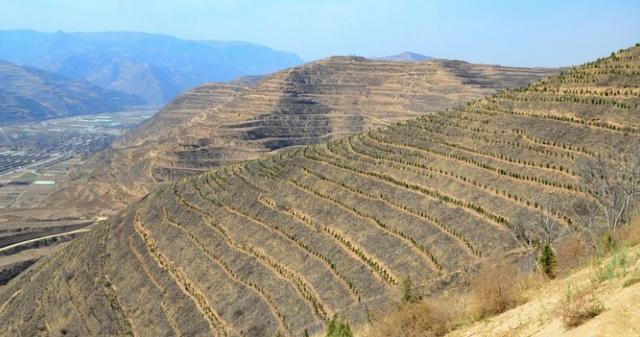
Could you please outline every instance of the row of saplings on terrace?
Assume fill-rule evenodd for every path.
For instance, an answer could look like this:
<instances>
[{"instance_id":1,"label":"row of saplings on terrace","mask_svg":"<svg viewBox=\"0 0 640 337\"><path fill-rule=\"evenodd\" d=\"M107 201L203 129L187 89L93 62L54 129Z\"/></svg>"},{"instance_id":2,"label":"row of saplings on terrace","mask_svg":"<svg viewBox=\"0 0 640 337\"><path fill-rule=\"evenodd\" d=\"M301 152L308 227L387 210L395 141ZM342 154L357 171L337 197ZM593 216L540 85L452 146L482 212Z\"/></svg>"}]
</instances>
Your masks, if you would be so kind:
<instances>
[{"instance_id":1,"label":"row of saplings on terrace","mask_svg":"<svg viewBox=\"0 0 640 337\"><path fill-rule=\"evenodd\" d=\"M544 233L543 237L529 239L524 229L514 226L513 234L527 252L528 261L518 267L510 263L485 264L469 275L464 291L433 297L423 298L414 294L413 281L407 276L399 283L400 297L395 306L379 313L368 313L366 322L357 328L339 317L332 318L323 337L343 337L442 336L464 325L494 316L529 301L525 294L541 288L549 280L570 275L575 269L590 265L595 267L591 285L584 289L567 289L558 308L552 313L561 319L565 328L573 328L597 316L606 309L595 293L599 285L617 276L624 276L623 288L640 282L640 272L630 276L620 271L630 264L626 248L640 243L640 154L619 150L620 155L614 160L595 158L578 163L583 185L590 190L597 191L594 195L595 203L588 205L583 204L567 207L566 212L580 221L573 226L561 227L555 222L541 215L540 224Z\"/></svg>"}]
</instances>

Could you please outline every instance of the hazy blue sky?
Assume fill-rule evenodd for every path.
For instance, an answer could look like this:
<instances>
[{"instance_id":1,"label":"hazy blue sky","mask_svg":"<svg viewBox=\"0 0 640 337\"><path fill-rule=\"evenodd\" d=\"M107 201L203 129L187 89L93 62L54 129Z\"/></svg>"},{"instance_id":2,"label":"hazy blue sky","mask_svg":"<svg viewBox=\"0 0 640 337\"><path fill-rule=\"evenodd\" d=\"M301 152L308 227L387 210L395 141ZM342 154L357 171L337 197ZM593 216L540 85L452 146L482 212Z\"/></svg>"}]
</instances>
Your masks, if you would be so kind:
<instances>
[{"instance_id":1,"label":"hazy blue sky","mask_svg":"<svg viewBox=\"0 0 640 337\"><path fill-rule=\"evenodd\" d=\"M337 54L354 54L366 56L383 56L408 50L443 58L454 58L477 62L530 66L534 65L551 66L577 64L640 42L640 0L601 1L581 0L477 1L383 0L0 0L0 29L26 28L44 31L140 31L165 34L194 39L243 40L297 53L307 61Z\"/></svg>"}]
</instances>

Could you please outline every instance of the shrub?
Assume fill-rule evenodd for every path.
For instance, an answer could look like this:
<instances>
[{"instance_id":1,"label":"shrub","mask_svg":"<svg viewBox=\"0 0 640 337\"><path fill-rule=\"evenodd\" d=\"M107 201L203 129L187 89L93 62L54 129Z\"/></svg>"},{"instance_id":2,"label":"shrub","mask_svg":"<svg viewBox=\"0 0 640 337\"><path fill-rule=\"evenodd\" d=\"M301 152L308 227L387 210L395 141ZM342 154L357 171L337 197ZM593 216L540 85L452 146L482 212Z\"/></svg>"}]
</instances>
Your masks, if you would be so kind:
<instances>
[{"instance_id":1,"label":"shrub","mask_svg":"<svg viewBox=\"0 0 640 337\"><path fill-rule=\"evenodd\" d=\"M515 267L508 264L500 265L487 265L482 268L478 274L471 278L469 295L470 299L470 314L473 319L481 319L501 313L516 306L524 301L524 297L522 293L522 281Z\"/></svg>"},{"instance_id":2,"label":"shrub","mask_svg":"<svg viewBox=\"0 0 640 337\"><path fill-rule=\"evenodd\" d=\"M607 262L596 267L595 277L595 281L598 282L608 281L617 276L621 276L626 274L627 267L629 263L629 258L626 249L617 249L612 252L611 258Z\"/></svg>"},{"instance_id":3,"label":"shrub","mask_svg":"<svg viewBox=\"0 0 640 337\"><path fill-rule=\"evenodd\" d=\"M538 259L539 264L542 272L550 278L555 278L556 274L556 268L557 262L555 253L549 244L545 244L542 249L542 250Z\"/></svg>"},{"instance_id":4,"label":"shrub","mask_svg":"<svg viewBox=\"0 0 640 337\"><path fill-rule=\"evenodd\" d=\"M353 337L353 333L348 323L345 321L336 317L329 322L326 337Z\"/></svg>"},{"instance_id":5,"label":"shrub","mask_svg":"<svg viewBox=\"0 0 640 337\"><path fill-rule=\"evenodd\" d=\"M442 336L451 331L456 327L458 322L464 315L464 304L442 299L430 299L416 302L401 306L399 310L386 315L381 319L376 321L368 330L364 337L383 337L414 336L435 337Z\"/></svg>"},{"instance_id":6,"label":"shrub","mask_svg":"<svg viewBox=\"0 0 640 337\"><path fill-rule=\"evenodd\" d=\"M570 328L579 326L588 320L597 316L604 311L604 306L594 293L595 290L592 286L581 291L576 292L570 287L568 287L563 301L561 304L560 313L564 326Z\"/></svg>"},{"instance_id":7,"label":"shrub","mask_svg":"<svg viewBox=\"0 0 640 337\"><path fill-rule=\"evenodd\" d=\"M639 244L640 244L640 217L637 217L630 222L630 223L623 226L619 227L615 234L615 238L620 242L623 242L629 246L633 246Z\"/></svg>"},{"instance_id":8,"label":"shrub","mask_svg":"<svg viewBox=\"0 0 640 337\"><path fill-rule=\"evenodd\" d=\"M589 250L588 246L582 238L578 235L573 235L558 243L556 251L557 267L557 272L558 274L570 272L573 269L583 265L586 259L589 254Z\"/></svg>"},{"instance_id":9,"label":"shrub","mask_svg":"<svg viewBox=\"0 0 640 337\"><path fill-rule=\"evenodd\" d=\"M403 280L402 283L402 287L401 291L402 297L401 296L402 303L409 303L414 301L413 295L412 292L412 282L410 276L406 276Z\"/></svg>"}]
</instances>

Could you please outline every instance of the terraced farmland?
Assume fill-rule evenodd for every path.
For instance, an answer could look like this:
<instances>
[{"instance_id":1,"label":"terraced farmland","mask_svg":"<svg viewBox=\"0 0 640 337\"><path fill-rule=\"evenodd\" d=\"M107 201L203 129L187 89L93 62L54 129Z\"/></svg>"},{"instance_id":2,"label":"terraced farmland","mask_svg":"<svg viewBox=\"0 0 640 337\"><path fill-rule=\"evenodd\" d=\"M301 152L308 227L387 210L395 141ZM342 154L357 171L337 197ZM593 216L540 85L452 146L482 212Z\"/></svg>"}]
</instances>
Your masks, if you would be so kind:
<instances>
[{"instance_id":1,"label":"terraced farmland","mask_svg":"<svg viewBox=\"0 0 640 337\"><path fill-rule=\"evenodd\" d=\"M613 159L612 145L631 154L640 142L640 47L635 47L518 90L508 90L466 105L327 143L286 150L268 158L230 165L162 187L46 260L38 263L0 291L0 320L6 323L0 336L31 335L44 332L89 336L116 335L155 336L301 336L321 330L336 313L356 323L365 320L368 312L399 301L399 282L408 275L420 294L455 288L477 264L505 259L525 261L528 242L546 236L541 219L555 224L561 236L587 229L565 209L573 204L595 204L593 192L584 186L578 172L580 163L590 158Z\"/></svg>"},{"instance_id":2,"label":"terraced farmland","mask_svg":"<svg viewBox=\"0 0 640 337\"><path fill-rule=\"evenodd\" d=\"M10 280L41 258L48 255L90 228L93 220L74 217L68 212L54 210L47 212L41 212L31 209L15 209L13 210L3 210L1 214L4 221L0 222L0 278L0 287L4 286ZM23 214L29 214L28 218Z\"/></svg>"},{"instance_id":3,"label":"terraced farmland","mask_svg":"<svg viewBox=\"0 0 640 337\"><path fill-rule=\"evenodd\" d=\"M283 148L319 143L459 105L495 92L499 89L524 86L532 81L556 73L556 69L506 67L471 64L459 61L437 60L419 63L405 63L369 60L359 57L333 57L266 76L262 81L246 79L227 84L208 84L192 90L179 97L149 121L120 139L110 149L95 157L78 173L72 176L49 200L49 206L84 207L93 212L107 212L120 209L143 196L158 185L201 173L219 166L264 156Z\"/></svg>"}]
</instances>

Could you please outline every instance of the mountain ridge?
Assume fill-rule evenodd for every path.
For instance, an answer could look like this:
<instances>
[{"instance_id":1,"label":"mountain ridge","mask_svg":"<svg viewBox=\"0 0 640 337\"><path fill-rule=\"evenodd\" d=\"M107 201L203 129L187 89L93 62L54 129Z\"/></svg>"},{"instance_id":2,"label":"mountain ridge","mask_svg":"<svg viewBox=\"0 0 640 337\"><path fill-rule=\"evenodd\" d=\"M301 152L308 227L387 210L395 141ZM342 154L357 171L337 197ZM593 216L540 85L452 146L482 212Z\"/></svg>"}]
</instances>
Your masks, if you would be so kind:
<instances>
[{"instance_id":1,"label":"mountain ridge","mask_svg":"<svg viewBox=\"0 0 640 337\"><path fill-rule=\"evenodd\" d=\"M430 60L434 59L433 57L424 55L417 53L407 51L399 54L382 57L377 57L372 59L379 60L393 61L402 62L421 62Z\"/></svg>"},{"instance_id":2,"label":"mountain ridge","mask_svg":"<svg viewBox=\"0 0 640 337\"><path fill-rule=\"evenodd\" d=\"M0 122L9 123L30 122L53 118L57 118L83 114L94 114L121 111L134 106L146 105L146 101L141 97L112 90L104 89L85 81L68 79L62 76L32 67L16 65L5 61L0 61L0 100L2 100L2 116L0 116Z\"/></svg>"},{"instance_id":3,"label":"mountain ridge","mask_svg":"<svg viewBox=\"0 0 640 337\"><path fill-rule=\"evenodd\" d=\"M266 76L248 86L246 82L206 85L188 92L176 100L145 125L166 117L172 119L174 124L165 138L159 133L150 138L143 125L115 142L109 152L93 160L86 166L87 170L74 176L51 197L54 206L65 200L91 200L92 207L103 210L132 201L149 191L155 182L167 182L224 164L258 157L285 147L305 145L339 137L459 104L465 103L469 99L481 97L497 89L525 85L531 80L552 74L555 70L485 66L456 61L437 60L419 64L369 60L361 57L336 56ZM108 195L119 196L114 203ZM100 183L90 177L99 177Z\"/></svg>"}]
</instances>

